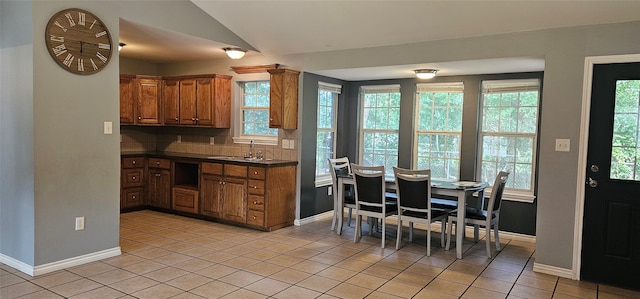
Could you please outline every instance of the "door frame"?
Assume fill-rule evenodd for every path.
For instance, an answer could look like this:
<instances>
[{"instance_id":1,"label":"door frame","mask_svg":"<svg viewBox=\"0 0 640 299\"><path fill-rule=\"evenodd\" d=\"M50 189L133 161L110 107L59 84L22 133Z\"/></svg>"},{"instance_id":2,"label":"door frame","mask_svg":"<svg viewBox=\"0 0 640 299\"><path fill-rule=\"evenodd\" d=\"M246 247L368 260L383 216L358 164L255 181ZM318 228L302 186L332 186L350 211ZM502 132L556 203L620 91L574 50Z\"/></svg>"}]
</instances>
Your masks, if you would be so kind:
<instances>
[{"instance_id":1,"label":"door frame","mask_svg":"<svg viewBox=\"0 0 640 299\"><path fill-rule=\"evenodd\" d=\"M583 81L582 106L581 113L581 122L578 155L578 173L576 185L576 201L574 231L573 261L572 268L572 279L580 281L582 242L584 209L585 197L585 189L587 160L588 140L590 116L591 97L593 78L593 67L597 64L624 63L640 62L640 54L628 54L626 55L594 56L589 56L585 57Z\"/></svg>"}]
</instances>

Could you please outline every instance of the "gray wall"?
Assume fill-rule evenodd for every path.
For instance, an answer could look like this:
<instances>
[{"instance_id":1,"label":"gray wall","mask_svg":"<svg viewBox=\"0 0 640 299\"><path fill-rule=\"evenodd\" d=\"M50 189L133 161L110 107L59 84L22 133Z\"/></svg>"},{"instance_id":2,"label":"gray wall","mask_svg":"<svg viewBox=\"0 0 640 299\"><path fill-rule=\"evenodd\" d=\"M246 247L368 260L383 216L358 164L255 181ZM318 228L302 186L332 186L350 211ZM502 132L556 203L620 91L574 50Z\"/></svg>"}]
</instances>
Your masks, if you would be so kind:
<instances>
[{"instance_id":1,"label":"gray wall","mask_svg":"<svg viewBox=\"0 0 640 299\"><path fill-rule=\"evenodd\" d=\"M34 182L33 159L34 152L33 139L33 41L32 8L30 2L18 2L0 1L0 253L29 265L34 264Z\"/></svg>"}]
</instances>

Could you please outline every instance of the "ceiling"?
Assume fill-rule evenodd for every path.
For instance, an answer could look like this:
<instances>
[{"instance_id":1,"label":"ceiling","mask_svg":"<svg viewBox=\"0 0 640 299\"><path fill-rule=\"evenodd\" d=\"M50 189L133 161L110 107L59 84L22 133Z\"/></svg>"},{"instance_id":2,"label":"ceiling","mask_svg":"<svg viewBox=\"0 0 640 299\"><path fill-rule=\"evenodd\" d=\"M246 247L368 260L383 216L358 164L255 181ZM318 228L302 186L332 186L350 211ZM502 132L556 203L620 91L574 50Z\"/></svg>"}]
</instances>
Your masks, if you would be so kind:
<instances>
[{"instance_id":1,"label":"ceiling","mask_svg":"<svg viewBox=\"0 0 640 299\"><path fill-rule=\"evenodd\" d=\"M246 55L285 55L406 44L421 42L564 27L640 20L640 1L528 0L494 1L475 0L421 1L388 0L372 1L339 0L333 1L310 0L304 1L288 1L266 0L244 1L190 0L261 53L251 51ZM163 31L121 19L120 40L128 44L121 52L122 56L148 60L157 63L220 58L224 57L223 47L233 46L173 32ZM412 77L412 68L435 68L440 70L439 75L457 75L466 74L535 71L544 70L544 60L531 58L510 58L490 60L440 63L434 64L427 61L420 64L359 69L332 70L318 73L346 80L359 80Z\"/></svg>"}]
</instances>

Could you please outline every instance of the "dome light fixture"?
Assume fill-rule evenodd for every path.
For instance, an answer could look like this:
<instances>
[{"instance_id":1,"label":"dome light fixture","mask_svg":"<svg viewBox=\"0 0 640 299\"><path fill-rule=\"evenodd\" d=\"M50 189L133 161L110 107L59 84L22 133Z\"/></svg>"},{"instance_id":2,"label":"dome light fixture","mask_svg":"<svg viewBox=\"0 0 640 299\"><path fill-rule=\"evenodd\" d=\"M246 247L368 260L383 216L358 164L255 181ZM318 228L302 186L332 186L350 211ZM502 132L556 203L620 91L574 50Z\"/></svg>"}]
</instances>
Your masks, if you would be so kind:
<instances>
[{"instance_id":1,"label":"dome light fixture","mask_svg":"<svg viewBox=\"0 0 640 299\"><path fill-rule=\"evenodd\" d=\"M418 69L414 71L416 75L419 79L430 79L435 77L438 70L436 69Z\"/></svg>"},{"instance_id":2,"label":"dome light fixture","mask_svg":"<svg viewBox=\"0 0 640 299\"><path fill-rule=\"evenodd\" d=\"M229 58L234 59L238 59L242 58L245 54L247 50L241 48L233 47L229 47L227 48L223 48L223 49Z\"/></svg>"},{"instance_id":3,"label":"dome light fixture","mask_svg":"<svg viewBox=\"0 0 640 299\"><path fill-rule=\"evenodd\" d=\"M122 50L123 47L127 45L126 44L121 42L118 44L118 51Z\"/></svg>"}]
</instances>

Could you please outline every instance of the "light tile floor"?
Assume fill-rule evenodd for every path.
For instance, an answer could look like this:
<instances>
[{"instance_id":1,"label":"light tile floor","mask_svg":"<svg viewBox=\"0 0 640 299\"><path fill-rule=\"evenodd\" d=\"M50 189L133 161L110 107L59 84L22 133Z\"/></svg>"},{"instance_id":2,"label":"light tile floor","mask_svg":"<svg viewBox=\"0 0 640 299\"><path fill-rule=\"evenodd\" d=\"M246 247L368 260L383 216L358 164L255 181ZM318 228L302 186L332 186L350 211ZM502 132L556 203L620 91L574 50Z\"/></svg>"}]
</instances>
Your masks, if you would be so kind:
<instances>
[{"instance_id":1,"label":"light tile floor","mask_svg":"<svg viewBox=\"0 0 640 299\"><path fill-rule=\"evenodd\" d=\"M289 298L640 298L640 292L592 283L575 281L532 272L535 245L530 241L512 240L502 237L503 250L491 259L486 259L484 240L475 244L469 235L464 243L465 257L461 260L456 259L454 250L446 251L439 247L438 232L433 233L431 257L426 256L424 232L416 227L414 240L411 244L405 237L401 250L395 250L395 229L393 221L387 227L388 235L385 249L380 248L380 233L369 236L365 224L363 239L358 243L353 242L354 227L346 227L341 237L330 230L330 219L298 227L290 227L271 232L264 232L150 211L139 211L121 215L121 243L123 255L35 277L28 276L6 265L0 264L0 298Z\"/></svg>"}]
</instances>

